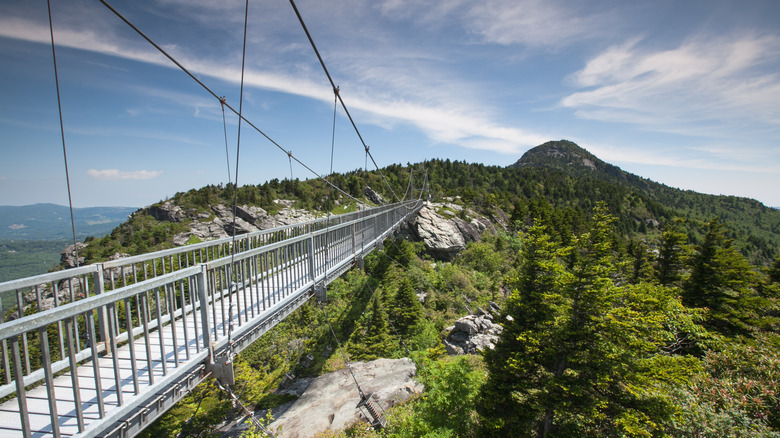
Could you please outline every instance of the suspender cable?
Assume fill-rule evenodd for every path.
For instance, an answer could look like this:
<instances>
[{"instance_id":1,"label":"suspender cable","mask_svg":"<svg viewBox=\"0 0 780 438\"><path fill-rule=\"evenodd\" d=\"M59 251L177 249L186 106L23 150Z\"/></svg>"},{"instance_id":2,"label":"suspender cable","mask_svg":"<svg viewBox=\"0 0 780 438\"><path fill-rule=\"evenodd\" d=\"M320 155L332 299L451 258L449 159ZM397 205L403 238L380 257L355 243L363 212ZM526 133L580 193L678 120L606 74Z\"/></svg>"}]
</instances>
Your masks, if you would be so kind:
<instances>
[{"instance_id":1,"label":"suspender cable","mask_svg":"<svg viewBox=\"0 0 780 438\"><path fill-rule=\"evenodd\" d=\"M50 0L47 0L48 12L50 28L51 44L57 97L59 120L61 132L61 136L67 189L72 231L76 267L79 267L79 259L75 227L71 189L69 179L69 175L64 128L62 113L60 92L58 78L58 72L56 58L55 45L53 31L53 24Z\"/></svg>"},{"instance_id":2,"label":"suspender cable","mask_svg":"<svg viewBox=\"0 0 780 438\"><path fill-rule=\"evenodd\" d=\"M224 95L220 100L221 110L222 108L223 122L223 127L225 143L226 159L227 166L228 182L232 181L230 166L229 154L228 145L227 131L226 126L225 107L226 101Z\"/></svg>"},{"instance_id":3,"label":"suspender cable","mask_svg":"<svg viewBox=\"0 0 780 438\"><path fill-rule=\"evenodd\" d=\"M103 4L120 19L123 21L167 58L217 100L222 101L220 97L193 74L136 26L104 0L98 0ZM231 111L252 128L280 150L289 155L290 158L295 161L318 178L323 180L326 184L362 205L367 205L362 201L358 200L331 183L328 179L324 177L286 150L279 144L258 127L241 114L227 102L223 102L224 106Z\"/></svg>"},{"instance_id":4,"label":"suspender cable","mask_svg":"<svg viewBox=\"0 0 780 438\"><path fill-rule=\"evenodd\" d=\"M233 285L237 283L233 278L234 265L235 263L236 227L237 199L240 151L242 110L243 106L243 93L245 66L246 41L248 18L248 8L249 0L246 0L242 58L242 64L240 88L237 138L236 157L235 177L232 212L233 214L232 235L231 254L231 262L228 269L228 280L230 285L230 289L228 293L229 300L229 308L228 312L229 320L228 337L232 343L233 318L233 291L238 289Z\"/></svg>"},{"instance_id":5,"label":"suspender cable","mask_svg":"<svg viewBox=\"0 0 780 438\"><path fill-rule=\"evenodd\" d=\"M338 100L341 104L365 150L379 172L383 180L391 192L396 201L400 201L377 164L370 152L346 106L342 98L338 92L338 89L329 73L309 31L294 1L295 0L289 0L303 29L334 91Z\"/></svg>"}]
</instances>

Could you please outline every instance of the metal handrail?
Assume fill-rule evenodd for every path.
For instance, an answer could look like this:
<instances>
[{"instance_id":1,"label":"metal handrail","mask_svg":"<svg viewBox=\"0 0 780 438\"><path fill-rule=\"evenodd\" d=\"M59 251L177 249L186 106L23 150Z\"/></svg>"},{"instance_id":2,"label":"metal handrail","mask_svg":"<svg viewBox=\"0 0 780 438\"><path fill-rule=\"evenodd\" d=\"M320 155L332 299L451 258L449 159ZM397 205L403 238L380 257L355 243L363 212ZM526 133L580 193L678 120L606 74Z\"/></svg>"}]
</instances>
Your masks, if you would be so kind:
<instances>
[{"instance_id":1,"label":"metal handrail","mask_svg":"<svg viewBox=\"0 0 780 438\"><path fill-rule=\"evenodd\" d=\"M121 387L116 351L120 343L129 343L131 352L145 344L149 392L172 380L171 375L194 369L191 360L211 360L218 351L238 342L244 347L308 299L318 285L324 285L342 273L358 258L380 243L422 204L417 200L323 219L318 221L266 230L267 234L298 227L287 239L253 248L244 245L242 252L167 272L110 290L103 275L109 269L157 260L190 250L186 248L160 251L123 260L124 266L118 260L1 283L0 292L15 291L17 304L14 320L3 322L2 304L0 300L0 343L5 382L0 388L0 398L16 393L23 430L30 430L25 398L26 388L43 381L53 404L53 375L86 361L92 363L96 388L101 388L97 360L113 359L115 387ZM54 296L54 308L27 315L23 314L24 288L29 288L40 307L43 298L41 291L50 288ZM156 346L164 357L173 355L176 371L165 368L168 359L162 359L162 378L154 381L151 359L152 334L160 338ZM146 394L138 394L139 378L134 361L132 377L136 395L128 404L122 401L121 390L117 389L118 405L136 406ZM102 392L98 390L97 400L101 407L101 424L119 415L113 411L109 415L103 412ZM172 331L173 348L163 346L163 330ZM84 436L95 436L82 430L84 418L76 406L76 416ZM176 330L183 330L184 345L176 346ZM49 351L50 328L57 328L54 343ZM70 296L70 302L58 302L60 291ZM51 409L52 428L58 421L56 409ZM78 398L79 384L73 383L74 398ZM237 322L238 327L232 337L226 336ZM81 341L79 332L88 338Z\"/></svg>"}]
</instances>

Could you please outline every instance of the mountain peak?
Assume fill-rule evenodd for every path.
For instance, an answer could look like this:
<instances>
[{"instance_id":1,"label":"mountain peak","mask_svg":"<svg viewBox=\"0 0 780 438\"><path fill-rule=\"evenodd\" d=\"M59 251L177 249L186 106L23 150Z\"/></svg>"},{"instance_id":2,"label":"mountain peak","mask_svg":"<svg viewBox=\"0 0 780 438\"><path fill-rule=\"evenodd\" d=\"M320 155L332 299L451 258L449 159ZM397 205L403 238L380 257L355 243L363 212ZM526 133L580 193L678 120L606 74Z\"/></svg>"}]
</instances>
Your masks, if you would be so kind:
<instances>
[{"instance_id":1,"label":"mountain peak","mask_svg":"<svg viewBox=\"0 0 780 438\"><path fill-rule=\"evenodd\" d=\"M529 166L551 167L571 171L572 167L586 169L593 171L602 170L609 165L575 143L567 140L560 140L558 141L550 141L529 150L515 163L509 167L517 168Z\"/></svg>"}]
</instances>

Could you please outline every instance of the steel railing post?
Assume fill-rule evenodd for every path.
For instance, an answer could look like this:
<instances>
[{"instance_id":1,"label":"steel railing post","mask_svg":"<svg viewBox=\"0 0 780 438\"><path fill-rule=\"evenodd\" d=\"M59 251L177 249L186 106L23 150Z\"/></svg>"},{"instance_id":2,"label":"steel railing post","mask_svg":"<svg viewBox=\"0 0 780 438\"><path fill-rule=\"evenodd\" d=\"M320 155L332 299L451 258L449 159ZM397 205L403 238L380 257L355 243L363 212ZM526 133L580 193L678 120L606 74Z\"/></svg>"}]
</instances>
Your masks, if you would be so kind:
<instances>
[{"instance_id":1,"label":"steel railing post","mask_svg":"<svg viewBox=\"0 0 780 438\"><path fill-rule=\"evenodd\" d=\"M209 315L208 308L209 302L208 297L207 264L201 264L201 270L197 275L197 284L200 303L201 324L201 328L203 343L203 348L208 349L209 353L209 363L214 363L214 353L211 338L211 330L209 322Z\"/></svg>"},{"instance_id":2,"label":"steel railing post","mask_svg":"<svg viewBox=\"0 0 780 438\"><path fill-rule=\"evenodd\" d=\"M104 343L106 354L111 355L115 353L111 348L109 340L109 333L107 325L109 322L106 306L101 306L98 310L98 332L99 340ZM105 286L103 264L99 263L95 265L96 267L96 271L94 275L95 292L96 296L105 292ZM89 296L89 291L84 291L85 298Z\"/></svg>"}]
</instances>

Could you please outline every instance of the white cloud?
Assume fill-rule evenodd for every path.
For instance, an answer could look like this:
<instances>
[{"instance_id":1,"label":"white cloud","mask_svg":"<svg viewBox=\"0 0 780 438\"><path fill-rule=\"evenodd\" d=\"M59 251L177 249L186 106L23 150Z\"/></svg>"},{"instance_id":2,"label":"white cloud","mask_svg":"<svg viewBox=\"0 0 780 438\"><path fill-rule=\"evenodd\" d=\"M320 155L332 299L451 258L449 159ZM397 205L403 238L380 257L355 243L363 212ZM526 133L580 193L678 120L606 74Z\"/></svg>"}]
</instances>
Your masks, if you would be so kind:
<instances>
[{"instance_id":1,"label":"white cloud","mask_svg":"<svg viewBox=\"0 0 780 438\"><path fill-rule=\"evenodd\" d=\"M149 171L145 170L129 171L121 171L117 169L105 169L101 170L93 169L89 169L86 174L95 179L114 181L119 180L146 180L153 179L159 176L164 172L161 171Z\"/></svg>"},{"instance_id":2,"label":"white cloud","mask_svg":"<svg viewBox=\"0 0 780 438\"><path fill-rule=\"evenodd\" d=\"M547 0L490 0L479 2L469 12L470 21L469 25L473 31L482 36L486 41L505 45L520 44L532 47L540 47L557 48L584 39L590 39L602 36L608 29L613 31L617 23L609 11L593 12L593 8L577 8L573 2L559 2Z\"/></svg>"},{"instance_id":3,"label":"white cloud","mask_svg":"<svg viewBox=\"0 0 780 438\"><path fill-rule=\"evenodd\" d=\"M589 61L585 67L569 77L573 84L584 89L562 99L563 106L576 109L580 117L597 120L638 124L647 129L701 136L728 136L736 125L757 124L775 132L780 124L780 76L772 68L780 59L780 36L744 36L739 38L698 38L690 40L673 49L660 51L643 50L637 40L607 50Z\"/></svg>"},{"instance_id":4,"label":"white cloud","mask_svg":"<svg viewBox=\"0 0 780 438\"><path fill-rule=\"evenodd\" d=\"M496 125L491 119L490 111L482 107L473 99L477 92L469 92L466 84L458 84L456 80L425 66L428 61L423 52L412 53L406 58L402 68L386 65L387 52L381 57L371 54L378 62L362 69L349 69L352 63L343 63L354 77L353 81L358 89L344 90L342 94L349 109L366 111L366 118L381 126L390 126L399 122L415 126L436 142L458 144L464 147L510 154L514 154L541 143L551 137L511 127ZM62 29L55 33L57 44L171 68L176 68L173 64L151 48L129 47L122 40L99 37L90 30ZM311 98L331 104L334 95L326 81L310 78L311 72L293 73L258 70L249 67L245 75L245 85ZM208 76L237 84L241 76L240 65L233 66L217 60L191 57L176 52L184 51L171 45L170 53L194 74ZM48 44L48 26L28 21L0 19L0 36ZM191 102L196 110L202 106L202 102ZM445 79L449 87L435 86ZM361 58L359 54L352 54L351 62ZM414 65L413 58L422 60L420 64ZM452 93L453 89L465 90L460 93Z\"/></svg>"}]
</instances>

